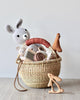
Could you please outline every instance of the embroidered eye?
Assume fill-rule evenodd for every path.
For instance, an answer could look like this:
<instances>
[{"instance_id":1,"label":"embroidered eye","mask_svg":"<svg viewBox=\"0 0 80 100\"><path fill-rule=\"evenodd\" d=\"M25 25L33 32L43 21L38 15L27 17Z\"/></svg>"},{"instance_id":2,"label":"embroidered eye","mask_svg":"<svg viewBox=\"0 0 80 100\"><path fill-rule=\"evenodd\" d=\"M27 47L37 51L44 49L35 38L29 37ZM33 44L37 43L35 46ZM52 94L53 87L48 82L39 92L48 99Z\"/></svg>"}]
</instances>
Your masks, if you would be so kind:
<instances>
[{"instance_id":1,"label":"embroidered eye","mask_svg":"<svg viewBox=\"0 0 80 100\"><path fill-rule=\"evenodd\" d=\"M26 33L24 36L25 37L27 37Z\"/></svg>"},{"instance_id":2,"label":"embroidered eye","mask_svg":"<svg viewBox=\"0 0 80 100\"><path fill-rule=\"evenodd\" d=\"M20 37L18 34L17 37Z\"/></svg>"},{"instance_id":3,"label":"embroidered eye","mask_svg":"<svg viewBox=\"0 0 80 100\"><path fill-rule=\"evenodd\" d=\"M27 29L24 30L27 31Z\"/></svg>"},{"instance_id":4,"label":"embroidered eye","mask_svg":"<svg viewBox=\"0 0 80 100\"><path fill-rule=\"evenodd\" d=\"M24 34L23 37L24 40L28 39L27 38L27 34Z\"/></svg>"}]
</instances>

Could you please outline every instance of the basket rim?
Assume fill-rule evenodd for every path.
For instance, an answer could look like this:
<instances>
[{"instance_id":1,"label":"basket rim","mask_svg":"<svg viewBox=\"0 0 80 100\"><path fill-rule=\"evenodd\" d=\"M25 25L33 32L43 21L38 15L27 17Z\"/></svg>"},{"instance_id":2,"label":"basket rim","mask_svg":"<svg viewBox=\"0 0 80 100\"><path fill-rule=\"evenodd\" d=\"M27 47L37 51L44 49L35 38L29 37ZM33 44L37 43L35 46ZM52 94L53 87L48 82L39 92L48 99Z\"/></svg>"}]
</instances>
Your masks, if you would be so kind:
<instances>
[{"instance_id":1,"label":"basket rim","mask_svg":"<svg viewBox=\"0 0 80 100\"><path fill-rule=\"evenodd\" d=\"M44 61L34 61L36 62L32 61L28 62L23 61L23 64L40 64L44 63L42 64L49 63L59 61L61 61L63 59L60 57L56 59L52 59L47 61L48 60Z\"/></svg>"}]
</instances>

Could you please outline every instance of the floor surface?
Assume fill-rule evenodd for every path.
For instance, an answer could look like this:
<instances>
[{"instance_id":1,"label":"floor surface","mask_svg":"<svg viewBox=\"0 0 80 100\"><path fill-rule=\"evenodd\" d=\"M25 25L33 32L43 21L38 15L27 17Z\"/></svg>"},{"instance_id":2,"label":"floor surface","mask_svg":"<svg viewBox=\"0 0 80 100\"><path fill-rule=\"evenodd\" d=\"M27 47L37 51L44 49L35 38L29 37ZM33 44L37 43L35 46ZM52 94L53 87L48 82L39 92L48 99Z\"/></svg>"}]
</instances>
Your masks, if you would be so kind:
<instances>
[{"instance_id":1,"label":"floor surface","mask_svg":"<svg viewBox=\"0 0 80 100\"><path fill-rule=\"evenodd\" d=\"M0 78L0 100L80 100L80 80L75 79L77 80L75 80L71 79L73 80L68 79L70 80L66 79L68 80L62 80L64 81L60 82L61 87L64 89L64 93L60 94L50 94L47 92L51 89L50 88L44 89L36 89L27 87L28 91L24 92L19 92L15 90L13 83L14 79L6 78Z\"/></svg>"}]
</instances>

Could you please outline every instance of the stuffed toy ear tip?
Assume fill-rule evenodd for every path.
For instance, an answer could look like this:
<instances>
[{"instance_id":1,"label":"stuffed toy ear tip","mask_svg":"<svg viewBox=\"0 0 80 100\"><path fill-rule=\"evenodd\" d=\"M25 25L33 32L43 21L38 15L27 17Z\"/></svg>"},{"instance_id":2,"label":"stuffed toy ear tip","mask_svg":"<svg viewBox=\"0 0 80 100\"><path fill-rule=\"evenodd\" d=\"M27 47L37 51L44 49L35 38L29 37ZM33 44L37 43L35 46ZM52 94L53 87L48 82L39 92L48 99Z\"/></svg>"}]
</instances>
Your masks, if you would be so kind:
<instances>
[{"instance_id":1,"label":"stuffed toy ear tip","mask_svg":"<svg viewBox=\"0 0 80 100\"><path fill-rule=\"evenodd\" d=\"M6 28L9 33L13 33L14 32L13 28L9 25L7 25Z\"/></svg>"},{"instance_id":2,"label":"stuffed toy ear tip","mask_svg":"<svg viewBox=\"0 0 80 100\"><path fill-rule=\"evenodd\" d=\"M22 21L23 21L21 17L20 19Z\"/></svg>"},{"instance_id":3,"label":"stuffed toy ear tip","mask_svg":"<svg viewBox=\"0 0 80 100\"><path fill-rule=\"evenodd\" d=\"M21 22L21 25L23 21L20 17L19 22Z\"/></svg>"},{"instance_id":4,"label":"stuffed toy ear tip","mask_svg":"<svg viewBox=\"0 0 80 100\"><path fill-rule=\"evenodd\" d=\"M17 23L16 28L19 28L21 25L23 21L21 18L20 18Z\"/></svg>"},{"instance_id":5,"label":"stuffed toy ear tip","mask_svg":"<svg viewBox=\"0 0 80 100\"><path fill-rule=\"evenodd\" d=\"M10 26L11 25L6 25L6 29L8 30Z\"/></svg>"}]
</instances>

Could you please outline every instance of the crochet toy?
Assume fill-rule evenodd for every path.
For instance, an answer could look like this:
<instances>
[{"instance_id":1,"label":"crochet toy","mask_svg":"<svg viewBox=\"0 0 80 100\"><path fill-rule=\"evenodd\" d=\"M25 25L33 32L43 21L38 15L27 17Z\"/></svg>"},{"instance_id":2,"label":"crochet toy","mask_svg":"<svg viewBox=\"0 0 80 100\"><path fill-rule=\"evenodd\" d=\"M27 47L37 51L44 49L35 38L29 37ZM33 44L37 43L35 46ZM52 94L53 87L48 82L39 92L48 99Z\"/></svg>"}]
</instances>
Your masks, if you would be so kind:
<instances>
[{"instance_id":1,"label":"crochet toy","mask_svg":"<svg viewBox=\"0 0 80 100\"><path fill-rule=\"evenodd\" d=\"M23 19L20 19L17 24L16 27L15 31L12 27L13 26L7 25L7 31L10 33L12 33L12 36L15 41L19 44L24 44L26 40L30 39L30 35L27 29L23 28L20 28L21 25L23 21L21 20Z\"/></svg>"},{"instance_id":2,"label":"crochet toy","mask_svg":"<svg viewBox=\"0 0 80 100\"><path fill-rule=\"evenodd\" d=\"M30 39L30 34L27 29L24 28L20 28L21 25L22 25L23 20L21 19L18 22L16 26L16 29L15 30L12 28L12 26L9 25L7 25L7 30L9 33L12 33L12 36L13 38L18 44L25 44L26 43L26 40L29 40ZM41 44L38 44L37 43L35 44L35 43L30 45L30 46L26 47L26 50L24 50L24 46L21 47L21 48L19 48L19 53L21 55L20 58L22 58L22 60L27 58L25 56L27 55L28 50L30 49L30 50L33 50L34 52L37 52L38 51L38 47L44 50L44 48L41 46ZM47 60L54 58L54 56L53 53L50 50L46 50L46 53L47 53ZM24 51L24 54L23 54L23 51ZM38 40L39 40L39 39ZM21 49L22 49L22 50ZM24 57L23 57L24 56Z\"/></svg>"},{"instance_id":3,"label":"crochet toy","mask_svg":"<svg viewBox=\"0 0 80 100\"><path fill-rule=\"evenodd\" d=\"M54 48L52 49L59 52L63 52L62 51L59 40L60 38L60 33L57 33L55 40L52 47Z\"/></svg>"},{"instance_id":4,"label":"crochet toy","mask_svg":"<svg viewBox=\"0 0 80 100\"><path fill-rule=\"evenodd\" d=\"M12 27L13 26L7 25L7 27L6 27L8 32L13 34L12 35L12 36L15 41L19 44L21 44L21 47L18 47L18 52L20 56L19 57L23 60L27 59L26 58L26 55L28 51L28 49L33 50L35 52L39 51L38 50L38 47L42 48L43 47L39 44L33 44L27 47L25 43L26 43L26 40L30 39L30 34L27 29L23 28L20 28L20 27L22 24L23 20L21 19L20 19L17 24L16 27L15 31ZM24 46L26 46L26 50L25 47ZM23 44L25 45L22 45Z\"/></svg>"}]
</instances>

